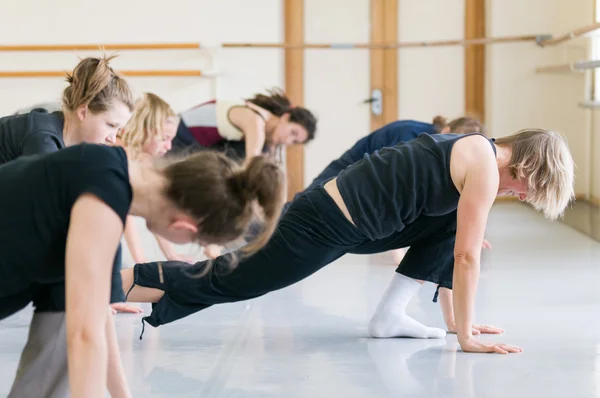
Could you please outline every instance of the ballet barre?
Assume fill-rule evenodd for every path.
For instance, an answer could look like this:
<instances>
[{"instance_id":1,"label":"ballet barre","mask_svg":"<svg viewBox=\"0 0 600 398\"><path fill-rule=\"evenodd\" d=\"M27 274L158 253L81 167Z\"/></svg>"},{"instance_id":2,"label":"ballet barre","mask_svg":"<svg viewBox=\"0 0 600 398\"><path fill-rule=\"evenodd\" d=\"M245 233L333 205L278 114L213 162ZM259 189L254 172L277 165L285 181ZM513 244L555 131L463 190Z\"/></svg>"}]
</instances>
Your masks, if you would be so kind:
<instances>
[{"instance_id":1,"label":"ballet barre","mask_svg":"<svg viewBox=\"0 0 600 398\"><path fill-rule=\"evenodd\" d=\"M461 40L448 40L414 41L387 43L303 43L299 44L287 43L259 43L227 42L214 45L206 45L196 42L170 43L135 43L113 44L49 44L41 45L37 44L23 45L0 45L0 52L32 52L102 50L129 51L142 50L188 50L234 48L270 48L293 49L393 49L419 47L461 46L482 45L517 42L534 42L542 47L559 44L566 41L586 36L600 29L600 22L580 28L556 37L548 34L489 37Z\"/></svg>"},{"instance_id":2,"label":"ballet barre","mask_svg":"<svg viewBox=\"0 0 600 398\"><path fill-rule=\"evenodd\" d=\"M0 45L0 52L37 52L82 51L112 50L116 51L135 50L196 50L202 47L199 43L139 43L137 44L59 44L37 45Z\"/></svg>"},{"instance_id":3,"label":"ballet barre","mask_svg":"<svg viewBox=\"0 0 600 398\"><path fill-rule=\"evenodd\" d=\"M537 73L550 73L573 72L577 72L592 69L600 68L600 60L585 60L579 61L573 63L556 65L545 66L539 67L536 70Z\"/></svg>"},{"instance_id":4,"label":"ballet barre","mask_svg":"<svg viewBox=\"0 0 600 398\"><path fill-rule=\"evenodd\" d=\"M514 36L468 39L469 40L450 40L416 41L385 43L304 43L300 44L286 43L245 43L227 42L214 45L202 45L198 43L158 43L136 44L101 44L97 45L89 44L41 45L0 45L0 52L35 52L101 50L133 51L138 50L196 50L201 49L212 50L226 48L300 49L391 49L423 47L462 46L481 45L516 42L534 42L541 43L550 38L550 35L523 35Z\"/></svg>"},{"instance_id":5,"label":"ballet barre","mask_svg":"<svg viewBox=\"0 0 600 398\"><path fill-rule=\"evenodd\" d=\"M551 36L548 35L525 35L521 36L513 36L501 37L481 38L462 40L415 41L387 43L308 43L300 44L278 43L223 43L222 48L271 48L294 49L398 49L403 48L426 47L461 46L484 45L499 43L522 42L541 42Z\"/></svg>"},{"instance_id":6,"label":"ballet barre","mask_svg":"<svg viewBox=\"0 0 600 398\"><path fill-rule=\"evenodd\" d=\"M216 72L204 72L197 70L124 70L116 72L124 76L133 77L154 77L158 76L167 77L200 77L217 76ZM67 72L65 71L0 71L0 78L34 78L57 77L65 77Z\"/></svg>"},{"instance_id":7,"label":"ballet barre","mask_svg":"<svg viewBox=\"0 0 600 398\"><path fill-rule=\"evenodd\" d=\"M584 37L600 29L600 22L590 25L577 29L555 38L551 38L544 40L539 43L542 46L554 45L562 43L573 39L580 38Z\"/></svg>"}]
</instances>

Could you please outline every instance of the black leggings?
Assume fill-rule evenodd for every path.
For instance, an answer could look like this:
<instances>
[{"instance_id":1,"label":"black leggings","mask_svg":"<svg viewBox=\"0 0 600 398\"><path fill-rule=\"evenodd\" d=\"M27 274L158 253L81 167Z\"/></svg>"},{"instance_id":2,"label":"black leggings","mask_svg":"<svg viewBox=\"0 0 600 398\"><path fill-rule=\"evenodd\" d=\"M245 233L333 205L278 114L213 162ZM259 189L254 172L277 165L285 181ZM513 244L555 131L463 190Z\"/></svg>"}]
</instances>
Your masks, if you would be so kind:
<instances>
[{"instance_id":1,"label":"black leggings","mask_svg":"<svg viewBox=\"0 0 600 398\"><path fill-rule=\"evenodd\" d=\"M249 257L241 260L233 271L225 271L229 265L229 255L221 256L212 262L203 261L193 265L175 261L138 264L134 266L134 285L160 289L166 292L159 302L153 305L153 312L143 320L156 327L187 316L215 304L233 302L251 299L296 283L349 252L363 254L382 252L387 250L412 246L396 271L413 278L430 281L451 288L453 261L453 251L456 221L456 212L440 217L423 217L388 238L378 241L370 241L346 219L330 196L321 188L316 188L297 198L280 221L271 239L260 251ZM198 276L205 270L205 276Z\"/></svg>"}]
</instances>

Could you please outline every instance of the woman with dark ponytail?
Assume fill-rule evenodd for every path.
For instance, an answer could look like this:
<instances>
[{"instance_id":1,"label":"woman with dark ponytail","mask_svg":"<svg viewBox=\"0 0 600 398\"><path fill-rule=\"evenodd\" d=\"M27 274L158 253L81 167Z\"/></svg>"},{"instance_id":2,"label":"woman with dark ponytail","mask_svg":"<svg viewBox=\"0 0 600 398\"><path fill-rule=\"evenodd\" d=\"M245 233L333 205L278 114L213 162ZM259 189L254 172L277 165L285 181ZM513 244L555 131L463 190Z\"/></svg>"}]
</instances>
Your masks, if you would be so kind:
<instances>
[{"instance_id":1,"label":"woman with dark ponytail","mask_svg":"<svg viewBox=\"0 0 600 398\"><path fill-rule=\"evenodd\" d=\"M236 101L222 100L213 100L183 112L180 114L181 120L176 137L173 142L173 147L175 152L200 150L205 148L222 149L231 146L239 148L243 142L243 150L236 150L237 156L249 158L260 154L265 151L272 151L275 147L297 144L305 144L314 138L317 120L311 112L302 107L293 106L283 91L279 90L269 90L268 95L258 94L251 98Z\"/></svg>"},{"instance_id":2,"label":"woman with dark ponytail","mask_svg":"<svg viewBox=\"0 0 600 398\"><path fill-rule=\"evenodd\" d=\"M137 158L131 149L118 146L82 144L41 156L25 156L0 166L0 192L11 192L0 196L0 253L0 322L32 303L36 306L48 304L43 299L51 292L51 299L62 301L63 313L34 314L15 381L8 397L104 397L107 387L112 397L130 397L119 353L113 317L108 310L115 270L120 276L115 260L127 215L144 218L150 231L173 243L224 244L243 235L254 218L261 217L266 226L261 236L239 256L245 258L261 248L269 239L274 229L285 198L285 173L275 161L265 156L253 157L245 167L215 151L205 151L161 165Z\"/></svg>"}]
</instances>

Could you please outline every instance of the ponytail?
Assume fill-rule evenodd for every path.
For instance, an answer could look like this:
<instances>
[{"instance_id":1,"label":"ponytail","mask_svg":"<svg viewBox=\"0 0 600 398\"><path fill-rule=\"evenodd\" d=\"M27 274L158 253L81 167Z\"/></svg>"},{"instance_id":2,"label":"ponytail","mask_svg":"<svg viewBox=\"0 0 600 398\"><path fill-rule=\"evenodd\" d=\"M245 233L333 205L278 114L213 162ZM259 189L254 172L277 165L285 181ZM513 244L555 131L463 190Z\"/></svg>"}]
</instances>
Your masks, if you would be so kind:
<instances>
[{"instance_id":1,"label":"ponytail","mask_svg":"<svg viewBox=\"0 0 600 398\"><path fill-rule=\"evenodd\" d=\"M435 131L440 134L442 130L446 127L447 127L447 119L443 117L438 115L439 116L435 116L432 123Z\"/></svg>"},{"instance_id":2,"label":"ponytail","mask_svg":"<svg viewBox=\"0 0 600 398\"><path fill-rule=\"evenodd\" d=\"M245 235L252 221L258 217L264 225L262 233L252 242L240 251L243 256L250 255L266 244L274 230L280 215L285 199L285 174L275 161L266 156L256 156L251 159L246 167L242 168L237 162L216 151L202 151L170 164L164 168L163 173L168 181L166 196L183 211L187 213L199 222L199 232L198 239L205 242L223 245Z\"/></svg>"},{"instance_id":3,"label":"ponytail","mask_svg":"<svg viewBox=\"0 0 600 398\"><path fill-rule=\"evenodd\" d=\"M438 115L433 120L433 125L434 129L437 133L441 133L444 128L448 127L449 133L458 134L480 133L485 135L484 126L478 119L471 117L466 116L458 118L453 120L448 123L446 118Z\"/></svg>"},{"instance_id":4,"label":"ponytail","mask_svg":"<svg viewBox=\"0 0 600 398\"><path fill-rule=\"evenodd\" d=\"M87 105L90 110L95 113L107 111L115 100L121 101L132 111L134 107L133 97L129 87L125 80L115 73L108 63L117 56L108 57L104 56L100 58L89 57L82 60L75 68L72 73L67 73L67 81L70 85L63 91L63 108L68 111L74 111L83 105Z\"/></svg>"},{"instance_id":5,"label":"ponytail","mask_svg":"<svg viewBox=\"0 0 600 398\"><path fill-rule=\"evenodd\" d=\"M280 167L271 159L265 156L254 156L250 161L244 170L233 176L235 183L242 189L238 192L249 207L255 200L262 210L260 219L263 223L263 228L261 234L251 242L240 250L245 256L250 255L262 248L267 242L275 229L285 201L285 176Z\"/></svg>"}]
</instances>

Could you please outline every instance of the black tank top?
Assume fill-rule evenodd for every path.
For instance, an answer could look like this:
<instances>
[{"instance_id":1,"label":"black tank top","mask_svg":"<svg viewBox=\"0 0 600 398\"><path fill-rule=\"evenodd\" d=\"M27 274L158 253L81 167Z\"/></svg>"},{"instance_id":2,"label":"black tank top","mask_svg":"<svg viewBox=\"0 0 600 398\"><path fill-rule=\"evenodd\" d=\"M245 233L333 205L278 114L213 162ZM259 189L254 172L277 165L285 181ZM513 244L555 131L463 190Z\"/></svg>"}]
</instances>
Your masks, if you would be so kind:
<instances>
[{"instance_id":1,"label":"black tank top","mask_svg":"<svg viewBox=\"0 0 600 398\"><path fill-rule=\"evenodd\" d=\"M372 240L384 238L412 223L420 216L441 216L456 210L460 195L451 179L450 170L450 159L453 146L459 139L475 134L421 134L415 139L365 155L361 160L342 171L337 178L337 186L355 225ZM492 140L489 140L495 154L496 150Z\"/></svg>"}]
</instances>

